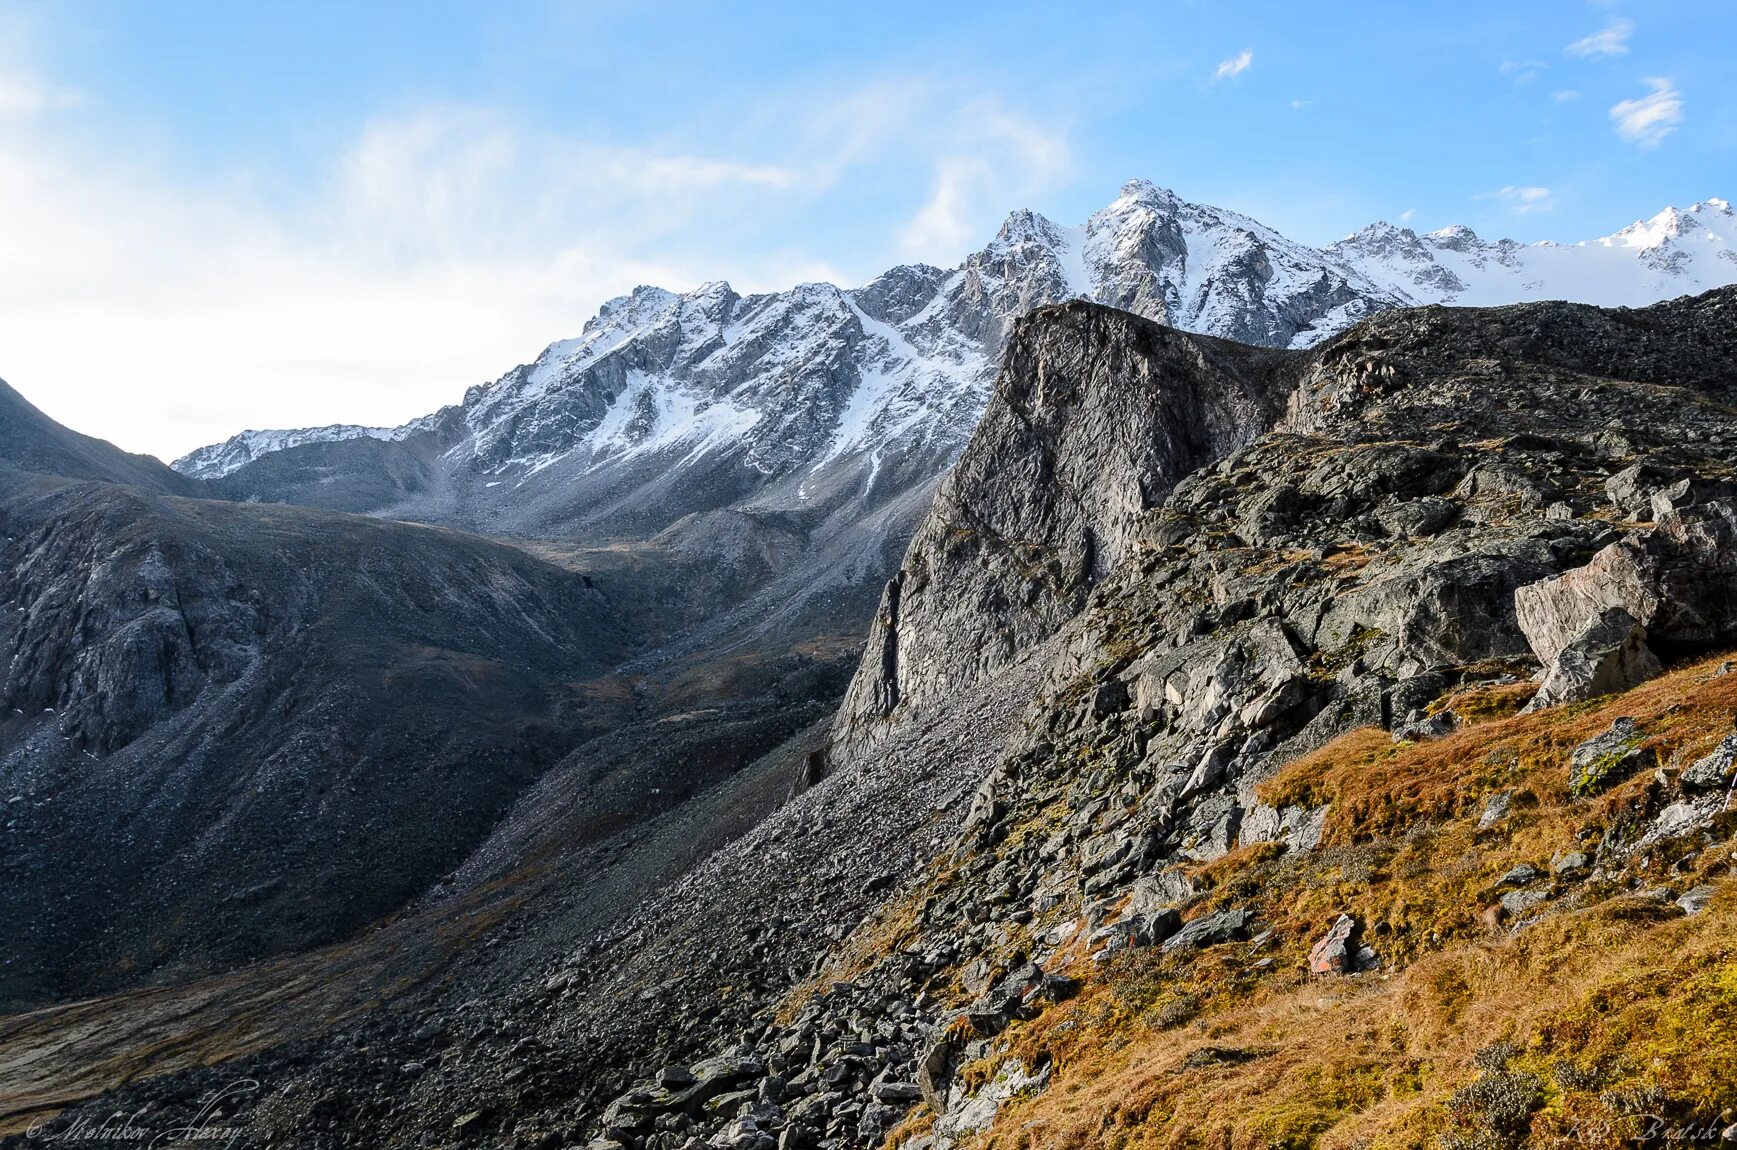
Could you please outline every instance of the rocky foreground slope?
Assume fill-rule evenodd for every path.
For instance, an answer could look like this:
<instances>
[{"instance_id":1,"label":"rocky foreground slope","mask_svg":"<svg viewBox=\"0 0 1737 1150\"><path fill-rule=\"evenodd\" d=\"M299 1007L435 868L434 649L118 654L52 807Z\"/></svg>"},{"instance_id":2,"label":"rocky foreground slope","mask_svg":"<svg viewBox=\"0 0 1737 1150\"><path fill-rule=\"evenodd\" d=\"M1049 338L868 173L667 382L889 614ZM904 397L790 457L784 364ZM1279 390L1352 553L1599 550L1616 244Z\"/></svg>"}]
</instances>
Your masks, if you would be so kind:
<instances>
[{"instance_id":1,"label":"rocky foreground slope","mask_svg":"<svg viewBox=\"0 0 1737 1150\"><path fill-rule=\"evenodd\" d=\"M233 1119L263 1144L739 1147L1429 1144L1468 1148L1548 1141L1605 1145L1668 1128L1718 1138L1733 1118L1732 808L1735 681L1721 655L1737 638L1737 290L1630 311L1559 304L1388 313L1306 353L1237 348L1081 302L1043 310L1018 325L987 416L887 590L844 713L765 760L793 783L791 800L734 841L581 931L559 904L521 906L442 977L366 1016L212 1068L148 1080L59 1116L50 1132L143 1104L167 1122L230 1081L257 1083ZM539 872L604 884L639 873L655 828Z\"/></svg>"}]
</instances>

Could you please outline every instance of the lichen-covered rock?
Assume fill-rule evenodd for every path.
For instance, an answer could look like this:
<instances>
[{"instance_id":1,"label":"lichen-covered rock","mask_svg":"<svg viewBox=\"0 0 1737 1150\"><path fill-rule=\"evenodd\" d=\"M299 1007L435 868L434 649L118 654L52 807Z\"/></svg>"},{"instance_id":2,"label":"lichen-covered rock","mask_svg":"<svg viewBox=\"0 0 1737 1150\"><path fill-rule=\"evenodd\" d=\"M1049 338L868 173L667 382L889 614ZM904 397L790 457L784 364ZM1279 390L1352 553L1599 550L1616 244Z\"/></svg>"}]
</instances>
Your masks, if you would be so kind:
<instances>
[{"instance_id":1,"label":"lichen-covered rock","mask_svg":"<svg viewBox=\"0 0 1737 1150\"><path fill-rule=\"evenodd\" d=\"M1615 721L1610 728L1576 747L1570 758L1568 776L1569 793L1575 797L1588 797L1602 792L1636 773L1654 761L1653 751L1642 746L1645 736L1632 719L1623 718Z\"/></svg>"}]
</instances>

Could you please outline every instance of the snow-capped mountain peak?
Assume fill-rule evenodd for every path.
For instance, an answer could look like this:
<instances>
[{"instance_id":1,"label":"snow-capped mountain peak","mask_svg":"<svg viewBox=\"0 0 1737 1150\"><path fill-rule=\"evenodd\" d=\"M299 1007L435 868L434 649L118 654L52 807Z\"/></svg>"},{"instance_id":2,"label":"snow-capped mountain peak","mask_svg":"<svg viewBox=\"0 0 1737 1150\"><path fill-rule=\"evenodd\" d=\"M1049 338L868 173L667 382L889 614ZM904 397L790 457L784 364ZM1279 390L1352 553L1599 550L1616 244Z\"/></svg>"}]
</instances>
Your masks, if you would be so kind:
<instances>
[{"instance_id":1,"label":"snow-capped mountain peak","mask_svg":"<svg viewBox=\"0 0 1737 1150\"><path fill-rule=\"evenodd\" d=\"M602 483L617 507L637 485L656 484L660 499L701 472L736 494L806 507L823 498L860 498L887 474L931 475L949 462L975 425L1013 320L1037 306L1081 296L1187 329L1270 346L1307 346L1378 310L1421 303L1488 304L1559 296L1604 304L1640 304L1737 280L1737 217L1720 198L1665 211L1598 240L1577 244L1489 242L1462 225L1422 233L1382 220L1322 250L1300 244L1242 213L1191 202L1148 180L1131 180L1113 201L1074 227L1029 210L1012 211L987 245L950 270L919 264L896 266L855 290L811 282L780 292L743 296L721 280L682 293L645 285L603 304L576 337L551 344L536 359L466 393L462 406L391 430L344 426L287 432L249 432L176 461L190 476L221 477L270 452L360 436L430 444L467 498L502 507L535 485L567 484L569 502Z\"/></svg>"},{"instance_id":2,"label":"snow-capped mountain peak","mask_svg":"<svg viewBox=\"0 0 1737 1150\"><path fill-rule=\"evenodd\" d=\"M1636 306L1733 282L1737 277L1737 220L1726 201L1712 198L1685 209L1669 208L1609 235L1575 244L1547 242L1523 245L1509 239L1487 242L1465 226L1450 226L1418 236L1405 229L1365 228L1326 249L1374 280L1416 302L1481 305L1559 298L1610 306Z\"/></svg>"}]
</instances>

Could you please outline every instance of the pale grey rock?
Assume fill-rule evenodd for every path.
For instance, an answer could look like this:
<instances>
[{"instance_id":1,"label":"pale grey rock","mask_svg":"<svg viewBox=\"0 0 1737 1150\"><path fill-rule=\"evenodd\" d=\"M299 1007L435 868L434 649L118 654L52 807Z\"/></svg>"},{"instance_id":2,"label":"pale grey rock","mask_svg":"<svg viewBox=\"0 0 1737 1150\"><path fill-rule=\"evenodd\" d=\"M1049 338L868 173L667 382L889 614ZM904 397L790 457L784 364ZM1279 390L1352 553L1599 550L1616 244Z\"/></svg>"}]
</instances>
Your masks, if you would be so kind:
<instances>
[{"instance_id":1,"label":"pale grey rock","mask_svg":"<svg viewBox=\"0 0 1737 1150\"><path fill-rule=\"evenodd\" d=\"M1714 886L1707 884L1702 884L1691 889L1675 900L1677 905L1687 914L1692 915L1702 912L1709 903L1716 892Z\"/></svg>"},{"instance_id":2,"label":"pale grey rock","mask_svg":"<svg viewBox=\"0 0 1737 1150\"><path fill-rule=\"evenodd\" d=\"M1479 830L1487 830L1507 817L1512 807L1513 797L1512 791L1494 792L1487 797L1477 825Z\"/></svg>"},{"instance_id":3,"label":"pale grey rock","mask_svg":"<svg viewBox=\"0 0 1737 1150\"><path fill-rule=\"evenodd\" d=\"M1522 889L1508 892L1502 895L1499 901L1502 908L1513 918L1523 918L1530 912L1548 901L1548 892L1536 889Z\"/></svg>"},{"instance_id":4,"label":"pale grey rock","mask_svg":"<svg viewBox=\"0 0 1737 1150\"><path fill-rule=\"evenodd\" d=\"M1697 760L1683 771L1682 784L1687 791L1717 791L1727 786L1737 765L1737 735L1728 735L1708 754Z\"/></svg>"},{"instance_id":5,"label":"pale grey rock","mask_svg":"<svg viewBox=\"0 0 1737 1150\"><path fill-rule=\"evenodd\" d=\"M1659 675L1664 667L1646 644L1646 631L1625 607L1613 606L1603 611L1548 659L1538 692L1524 709L1528 713L1569 702L1574 702L1627 690Z\"/></svg>"}]
</instances>

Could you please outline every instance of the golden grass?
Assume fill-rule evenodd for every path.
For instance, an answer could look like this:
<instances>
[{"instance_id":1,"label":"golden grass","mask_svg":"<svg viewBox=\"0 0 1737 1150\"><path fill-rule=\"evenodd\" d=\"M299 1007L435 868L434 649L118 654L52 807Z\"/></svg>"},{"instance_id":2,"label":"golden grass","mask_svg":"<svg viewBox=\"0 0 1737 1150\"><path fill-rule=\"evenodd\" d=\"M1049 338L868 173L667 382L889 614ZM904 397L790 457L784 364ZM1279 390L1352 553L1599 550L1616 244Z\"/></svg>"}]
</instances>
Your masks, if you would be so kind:
<instances>
[{"instance_id":1,"label":"golden grass","mask_svg":"<svg viewBox=\"0 0 1737 1150\"><path fill-rule=\"evenodd\" d=\"M1466 814L1487 792L1523 784L1537 789L1539 798L1566 796L1566 760L1573 747L1608 727L1619 715L1634 718L1647 732L1649 745L1675 754L1682 765L1708 750L1732 729L1732 709L1737 706L1737 675L1716 675L1721 659L1713 659L1659 679L1618 696L1529 715L1492 720L1484 717L1524 694L1520 685L1484 693L1482 700L1497 699L1498 705L1482 712L1474 706L1467 726L1443 738L1416 744L1394 744L1386 732L1372 728L1353 732L1290 764L1256 788L1263 801L1276 805L1316 806L1331 803L1323 842L1341 844L1396 834L1417 822Z\"/></svg>"},{"instance_id":2,"label":"golden grass","mask_svg":"<svg viewBox=\"0 0 1737 1150\"><path fill-rule=\"evenodd\" d=\"M1296 856L1251 846L1195 870L1201 910L1230 904L1254 908L1273 936L1260 947L1238 942L1189 956L1138 952L1102 970L1076 964L1088 983L1079 997L1007 1032L1007 1056L1055 1061L1050 1089L1006 1108L977 1144L995 1150L1292 1147L1364 1148L1492 1145L1615 1146L1632 1144L1652 1114L1677 1124L1737 1119L1737 890L1723 884L1709 909L1693 917L1610 884L1558 885L1558 910L1513 935L1481 918L1501 873L1521 860L1546 868L1556 850L1592 844L1658 785L1648 772L1591 801L1568 798L1565 765L1571 748L1624 714L1638 720L1667 770L1687 764L1732 730L1737 675L1718 676L1712 659L1616 697L1521 717L1509 714L1524 690L1502 687L1455 706L1469 725L1447 739L1396 746L1384 732L1357 731L1288 767L1261 788L1265 801L1330 805L1325 846ZM1313 979L1304 973L1307 949L1342 910L1358 916L1384 970L1351 978ZM1536 1084L1538 1109L1508 1131L1486 1129L1465 1087L1494 1073L1487 1049L1512 1043L1504 1072ZM1726 842L1691 855L1636 857L1633 873L1679 888L1730 874L1733 849ZM1511 789L1521 797L1508 818L1487 831L1475 827L1485 793Z\"/></svg>"}]
</instances>

